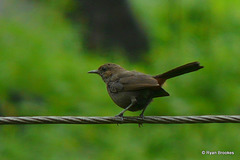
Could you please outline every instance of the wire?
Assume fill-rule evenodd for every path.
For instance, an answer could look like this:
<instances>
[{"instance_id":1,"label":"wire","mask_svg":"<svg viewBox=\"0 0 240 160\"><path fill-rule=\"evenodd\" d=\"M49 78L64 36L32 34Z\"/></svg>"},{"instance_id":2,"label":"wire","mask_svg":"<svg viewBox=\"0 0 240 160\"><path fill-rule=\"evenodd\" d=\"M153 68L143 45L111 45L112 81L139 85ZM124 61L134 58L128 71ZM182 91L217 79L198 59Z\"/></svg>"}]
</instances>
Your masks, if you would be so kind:
<instances>
[{"instance_id":1,"label":"wire","mask_svg":"<svg viewBox=\"0 0 240 160\"><path fill-rule=\"evenodd\" d=\"M185 124L206 123L240 123L240 116L238 115L205 115L203 116L145 116L144 119L143 119L139 117L122 117L124 118L116 117L95 117L73 116L40 116L18 117L0 117L0 125L13 124L119 124L132 123L141 124L145 123L156 124Z\"/></svg>"}]
</instances>

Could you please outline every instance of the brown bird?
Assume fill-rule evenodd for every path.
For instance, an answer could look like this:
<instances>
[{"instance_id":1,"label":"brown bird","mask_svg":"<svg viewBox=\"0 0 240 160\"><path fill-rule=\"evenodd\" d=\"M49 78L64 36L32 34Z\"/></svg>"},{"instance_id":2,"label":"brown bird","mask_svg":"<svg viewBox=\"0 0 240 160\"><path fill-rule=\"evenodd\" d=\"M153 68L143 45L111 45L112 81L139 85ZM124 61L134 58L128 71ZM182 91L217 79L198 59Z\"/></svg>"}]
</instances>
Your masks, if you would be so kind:
<instances>
[{"instance_id":1,"label":"brown bird","mask_svg":"<svg viewBox=\"0 0 240 160\"><path fill-rule=\"evenodd\" d=\"M96 70L89 71L88 73L95 73L101 76L103 80L107 86L107 90L110 96L115 103L122 108L125 109L116 116L123 117L124 112L128 110L131 111L137 111L142 110L140 117L144 118L144 113L148 105L149 105L153 98L159 97L170 96L162 87L162 86L166 80L183 74L199 70L204 66L200 66L199 62L193 62L181 66L159 75L153 76L146 74L134 71L129 71L116 64L111 63L105 64L101 66Z\"/></svg>"}]
</instances>

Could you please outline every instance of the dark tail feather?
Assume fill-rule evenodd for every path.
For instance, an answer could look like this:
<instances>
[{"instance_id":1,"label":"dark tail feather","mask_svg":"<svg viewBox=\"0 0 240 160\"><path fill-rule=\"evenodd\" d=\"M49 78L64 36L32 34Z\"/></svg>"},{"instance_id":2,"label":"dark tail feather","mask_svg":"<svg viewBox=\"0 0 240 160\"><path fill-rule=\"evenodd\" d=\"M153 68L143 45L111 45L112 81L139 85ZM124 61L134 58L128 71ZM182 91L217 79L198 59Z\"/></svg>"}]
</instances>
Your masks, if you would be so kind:
<instances>
[{"instance_id":1,"label":"dark tail feather","mask_svg":"<svg viewBox=\"0 0 240 160\"><path fill-rule=\"evenodd\" d=\"M154 90L155 91L151 93L153 93L153 98L157 97L161 97L170 96L168 92L167 92L162 88L158 88L160 89Z\"/></svg>"},{"instance_id":2,"label":"dark tail feather","mask_svg":"<svg viewBox=\"0 0 240 160\"><path fill-rule=\"evenodd\" d=\"M163 81L163 84L165 80L168 79L184 74L191 72L196 71L204 67L199 65L201 64L198 62L191 62L193 63L189 63L176 68L162 74L154 76L154 78L155 78L160 81Z\"/></svg>"}]
</instances>

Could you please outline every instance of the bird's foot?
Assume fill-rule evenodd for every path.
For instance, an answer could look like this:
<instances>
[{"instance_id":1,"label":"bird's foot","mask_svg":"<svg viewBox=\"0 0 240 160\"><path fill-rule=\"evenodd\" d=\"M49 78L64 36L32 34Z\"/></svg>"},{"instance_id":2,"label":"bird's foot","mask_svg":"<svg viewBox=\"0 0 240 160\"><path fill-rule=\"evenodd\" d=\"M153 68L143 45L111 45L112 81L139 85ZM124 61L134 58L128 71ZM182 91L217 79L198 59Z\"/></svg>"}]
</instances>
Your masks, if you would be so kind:
<instances>
[{"instance_id":1,"label":"bird's foot","mask_svg":"<svg viewBox=\"0 0 240 160\"><path fill-rule=\"evenodd\" d=\"M142 113L138 116L143 120L144 120L144 115Z\"/></svg>"},{"instance_id":2,"label":"bird's foot","mask_svg":"<svg viewBox=\"0 0 240 160\"><path fill-rule=\"evenodd\" d=\"M123 122L123 114L121 113L119 114L114 117L119 118L120 118L121 122ZM116 124L119 125L119 123Z\"/></svg>"},{"instance_id":3,"label":"bird's foot","mask_svg":"<svg viewBox=\"0 0 240 160\"><path fill-rule=\"evenodd\" d=\"M144 120L144 115L142 113L138 116L143 120ZM143 127L143 123L138 123L139 128Z\"/></svg>"}]
</instances>

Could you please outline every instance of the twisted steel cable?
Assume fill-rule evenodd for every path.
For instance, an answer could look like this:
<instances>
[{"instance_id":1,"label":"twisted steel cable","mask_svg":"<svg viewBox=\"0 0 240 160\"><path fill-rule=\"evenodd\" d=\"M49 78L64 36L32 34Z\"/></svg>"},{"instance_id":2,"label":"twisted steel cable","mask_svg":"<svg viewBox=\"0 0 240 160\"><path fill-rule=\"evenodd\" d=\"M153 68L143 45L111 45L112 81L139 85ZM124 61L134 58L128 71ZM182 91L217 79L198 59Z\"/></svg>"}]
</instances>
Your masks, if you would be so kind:
<instances>
[{"instance_id":1,"label":"twisted steel cable","mask_svg":"<svg viewBox=\"0 0 240 160\"><path fill-rule=\"evenodd\" d=\"M122 117L124 118L116 117L94 117L72 116L43 116L21 117L0 117L0 125L13 124L119 124L132 123L141 124L145 123L158 124L184 124L205 123L240 123L240 116L238 115L205 115L203 116L145 116L144 119L143 119L139 117Z\"/></svg>"}]
</instances>

